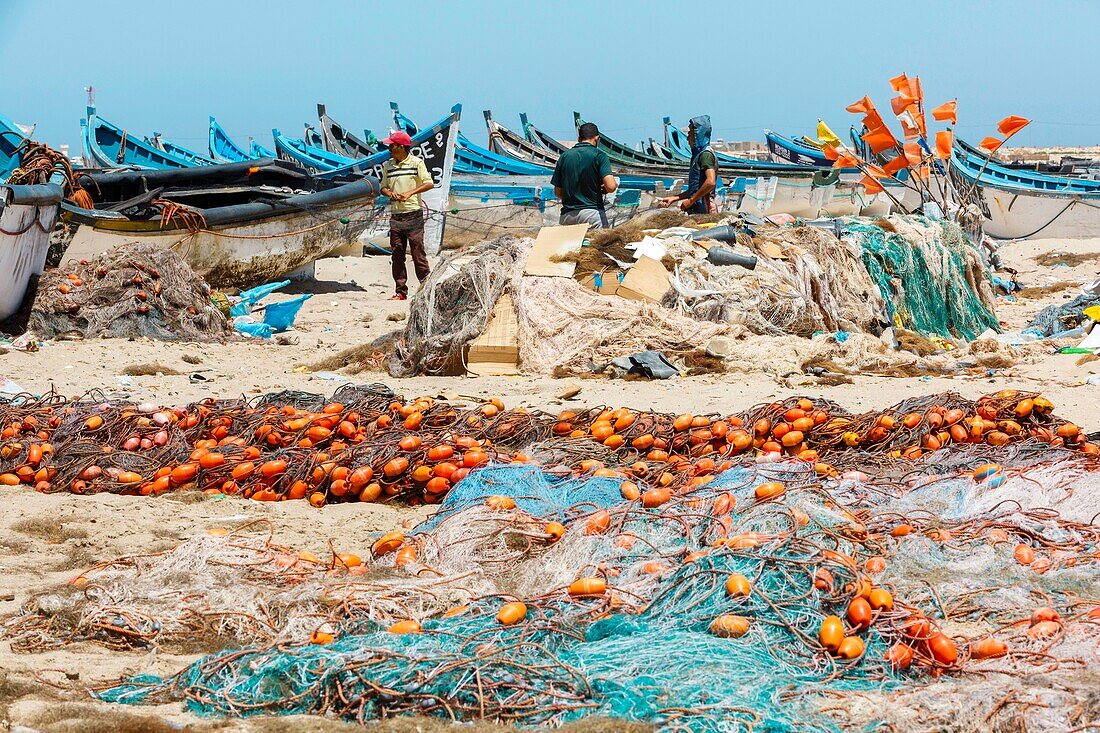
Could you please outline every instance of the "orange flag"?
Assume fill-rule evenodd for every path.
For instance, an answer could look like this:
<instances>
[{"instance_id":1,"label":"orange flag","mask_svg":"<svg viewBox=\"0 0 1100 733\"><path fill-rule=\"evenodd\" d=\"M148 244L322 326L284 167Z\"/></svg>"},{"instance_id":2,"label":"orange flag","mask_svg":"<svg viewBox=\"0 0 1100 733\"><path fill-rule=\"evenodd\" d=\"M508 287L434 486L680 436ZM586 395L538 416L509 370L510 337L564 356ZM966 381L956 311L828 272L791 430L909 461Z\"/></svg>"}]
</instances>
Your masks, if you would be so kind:
<instances>
[{"instance_id":1,"label":"orange flag","mask_svg":"<svg viewBox=\"0 0 1100 733\"><path fill-rule=\"evenodd\" d=\"M891 104L892 110L895 115L901 114L906 108L912 104L914 100L905 95L900 95L891 99Z\"/></svg>"},{"instance_id":2,"label":"orange flag","mask_svg":"<svg viewBox=\"0 0 1100 733\"><path fill-rule=\"evenodd\" d=\"M869 175L877 179L890 177L883 168L874 164L868 164L865 169Z\"/></svg>"},{"instance_id":3,"label":"orange flag","mask_svg":"<svg viewBox=\"0 0 1100 733\"><path fill-rule=\"evenodd\" d=\"M953 145L953 132L949 130L947 131L938 131L936 134L936 149L935 153L937 158L942 159L949 159L951 156L951 152Z\"/></svg>"},{"instance_id":4,"label":"orange flag","mask_svg":"<svg viewBox=\"0 0 1100 733\"><path fill-rule=\"evenodd\" d=\"M891 176L895 176L900 170L909 167L909 162L906 156L902 155L898 155L883 166L883 170Z\"/></svg>"},{"instance_id":5,"label":"orange flag","mask_svg":"<svg viewBox=\"0 0 1100 733\"><path fill-rule=\"evenodd\" d=\"M856 158L846 153L841 152L833 164L833 168L858 168L859 164L859 160Z\"/></svg>"},{"instance_id":6,"label":"orange flag","mask_svg":"<svg viewBox=\"0 0 1100 733\"><path fill-rule=\"evenodd\" d=\"M919 165L923 157L921 147L916 143L909 143L905 143L903 148L904 156L911 165Z\"/></svg>"},{"instance_id":7,"label":"orange flag","mask_svg":"<svg viewBox=\"0 0 1100 733\"><path fill-rule=\"evenodd\" d=\"M884 191L884 188L872 177L864 175L860 182L868 194L876 194Z\"/></svg>"},{"instance_id":8,"label":"orange flag","mask_svg":"<svg viewBox=\"0 0 1100 733\"><path fill-rule=\"evenodd\" d=\"M933 109L932 114L935 119L941 121L948 121L953 125L957 123L957 100L952 100Z\"/></svg>"},{"instance_id":9,"label":"orange flag","mask_svg":"<svg viewBox=\"0 0 1100 733\"><path fill-rule=\"evenodd\" d=\"M873 104L867 95L860 100L846 107L846 111L853 113L866 113L872 109L873 109Z\"/></svg>"},{"instance_id":10,"label":"orange flag","mask_svg":"<svg viewBox=\"0 0 1100 733\"><path fill-rule=\"evenodd\" d=\"M998 149L1002 145L1004 141L996 137L987 136L979 143L980 147L987 150L992 153Z\"/></svg>"},{"instance_id":11,"label":"orange flag","mask_svg":"<svg viewBox=\"0 0 1100 733\"><path fill-rule=\"evenodd\" d=\"M839 154L836 148L831 146L827 146L822 148L822 152L824 156L827 160L834 161L839 160Z\"/></svg>"},{"instance_id":12,"label":"orange flag","mask_svg":"<svg viewBox=\"0 0 1100 733\"><path fill-rule=\"evenodd\" d=\"M1007 137L1012 135L1030 123L1029 119L1014 115L1010 115L999 122L998 127L999 132Z\"/></svg>"},{"instance_id":13,"label":"orange flag","mask_svg":"<svg viewBox=\"0 0 1100 733\"><path fill-rule=\"evenodd\" d=\"M897 146L897 141L889 130L884 126L878 126L869 130L860 137L868 144L873 153L877 154L889 149Z\"/></svg>"},{"instance_id":14,"label":"orange flag","mask_svg":"<svg viewBox=\"0 0 1100 733\"><path fill-rule=\"evenodd\" d=\"M903 90L908 90L909 81L907 76L904 72L899 75L889 80L890 85L893 90L902 94Z\"/></svg>"}]
</instances>

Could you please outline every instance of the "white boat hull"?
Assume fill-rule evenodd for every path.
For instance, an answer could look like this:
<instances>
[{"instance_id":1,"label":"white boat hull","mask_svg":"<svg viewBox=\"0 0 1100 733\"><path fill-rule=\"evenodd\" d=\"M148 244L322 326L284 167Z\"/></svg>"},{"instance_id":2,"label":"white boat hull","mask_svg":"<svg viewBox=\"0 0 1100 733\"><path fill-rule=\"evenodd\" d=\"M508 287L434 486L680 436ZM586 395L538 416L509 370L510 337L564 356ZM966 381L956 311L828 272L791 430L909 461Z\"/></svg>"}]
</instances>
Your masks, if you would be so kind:
<instances>
[{"instance_id":1,"label":"white boat hull","mask_svg":"<svg viewBox=\"0 0 1100 733\"><path fill-rule=\"evenodd\" d=\"M247 223L235 224L192 232L184 230L162 231L154 229L139 231L84 224L79 226L65 255L66 260L90 259L124 243L139 241L155 243L174 250L182 256L191 268L204 277L211 286L246 288L276 279L310 264L340 247L353 242L366 230L375 210L359 201L324 208L306 215L296 213Z\"/></svg>"},{"instance_id":2,"label":"white boat hull","mask_svg":"<svg viewBox=\"0 0 1100 733\"><path fill-rule=\"evenodd\" d=\"M1034 195L1007 191L1002 189L986 186L981 188L983 203L988 215L983 225L985 232L997 239L1019 239L1031 237L1052 238L1085 238L1100 237L1100 199L1086 199L1072 196Z\"/></svg>"},{"instance_id":3,"label":"white boat hull","mask_svg":"<svg viewBox=\"0 0 1100 733\"><path fill-rule=\"evenodd\" d=\"M59 203L49 204L29 204L9 203L0 208L0 320L8 319L18 311L23 301L31 276L42 275L50 243L50 236L59 215ZM10 189L0 188L0 196Z\"/></svg>"}]
</instances>

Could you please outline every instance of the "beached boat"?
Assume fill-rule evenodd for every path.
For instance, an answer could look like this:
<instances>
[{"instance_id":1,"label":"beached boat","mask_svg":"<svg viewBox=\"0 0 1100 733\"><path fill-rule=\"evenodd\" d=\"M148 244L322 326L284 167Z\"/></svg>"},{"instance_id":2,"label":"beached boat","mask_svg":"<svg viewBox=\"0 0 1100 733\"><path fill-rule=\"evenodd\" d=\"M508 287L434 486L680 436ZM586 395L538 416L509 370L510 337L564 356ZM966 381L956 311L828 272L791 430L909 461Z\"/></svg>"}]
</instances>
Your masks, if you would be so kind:
<instances>
[{"instance_id":1,"label":"beached boat","mask_svg":"<svg viewBox=\"0 0 1100 733\"><path fill-rule=\"evenodd\" d=\"M95 209L79 208L69 201L62 202L62 219L77 228L66 253L66 258L88 258L126 242L151 242L174 249L215 287L248 287L280 277L310 264L342 245L355 241L373 219L378 179L362 176L353 182L337 183L312 177L300 168L269 159L175 170L145 171L79 172L78 183L94 197Z\"/></svg>"},{"instance_id":2,"label":"beached boat","mask_svg":"<svg viewBox=\"0 0 1100 733\"><path fill-rule=\"evenodd\" d=\"M530 176L549 175L553 171L553 166L532 163L516 158L495 153L472 142L463 134L459 133L457 140L454 169L456 173L466 175L489 175ZM400 112L398 103L390 101L395 128L402 130L411 136L418 134L419 128L412 120Z\"/></svg>"},{"instance_id":3,"label":"beached boat","mask_svg":"<svg viewBox=\"0 0 1100 733\"><path fill-rule=\"evenodd\" d=\"M20 165L20 148L27 139L27 134L17 124L0 115L0 183L6 180L9 175Z\"/></svg>"},{"instance_id":4,"label":"beached boat","mask_svg":"<svg viewBox=\"0 0 1100 733\"><path fill-rule=\"evenodd\" d=\"M569 146L564 145L552 136L542 131L529 121L526 113L519 114L525 138L530 142L552 152L558 153L559 155L567 150Z\"/></svg>"},{"instance_id":5,"label":"beached boat","mask_svg":"<svg viewBox=\"0 0 1100 733\"><path fill-rule=\"evenodd\" d=\"M778 134L770 130L764 130L767 146L775 162L784 162L802 165L825 166L830 166L831 162L825 156L820 146L814 146L805 141L801 142Z\"/></svg>"},{"instance_id":6,"label":"beached boat","mask_svg":"<svg viewBox=\"0 0 1100 733\"><path fill-rule=\"evenodd\" d=\"M367 139L361 139L327 115L325 104L317 103L317 110L321 129L322 143L323 148L329 152L346 156L350 158L361 159L381 152L380 143L375 136L367 131L363 131Z\"/></svg>"},{"instance_id":7,"label":"beached boat","mask_svg":"<svg viewBox=\"0 0 1100 733\"><path fill-rule=\"evenodd\" d=\"M257 156L241 147L232 140L214 117L210 115L209 122L209 132L208 147L211 158L218 163L224 163L241 162L255 159ZM270 155L259 157L275 157Z\"/></svg>"},{"instance_id":8,"label":"beached boat","mask_svg":"<svg viewBox=\"0 0 1100 733\"><path fill-rule=\"evenodd\" d=\"M323 148L311 145L303 139L289 137L283 134L277 129L272 129L276 153L278 158L304 167L312 173L330 172L356 163L360 160L324 150Z\"/></svg>"},{"instance_id":9,"label":"beached boat","mask_svg":"<svg viewBox=\"0 0 1100 733\"><path fill-rule=\"evenodd\" d=\"M1053 176L1004 167L967 144L956 141L951 162L951 168L956 190L964 201L977 202L985 218L983 229L992 237L1003 239L1022 239L1039 236L1045 238L1087 238L1100 236L1100 182L1078 178Z\"/></svg>"},{"instance_id":10,"label":"beached boat","mask_svg":"<svg viewBox=\"0 0 1100 733\"><path fill-rule=\"evenodd\" d=\"M508 156L520 160L552 168L557 163L560 153L549 149L542 145L533 143L523 136L508 129L493 119L490 109L483 112L488 130L488 139L489 149L496 154Z\"/></svg>"},{"instance_id":11,"label":"beached boat","mask_svg":"<svg viewBox=\"0 0 1100 733\"><path fill-rule=\"evenodd\" d=\"M158 149L172 156L183 160L195 166L202 165L211 165L215 163L213 159L164 139L159 132L154 132L152 137L146 141Z\"/></svg>"},{"instance_id":12,"label":"beached boat","mask_svg":"<svg viewBox=\"0 0 1100 733\"><path fill-rule=\"evenodd\" d=\"M61 186L54 184L37 185L0 185L0 322L9 319L20 309L32 278L42 274L50 244L50 237L56 223L63 194Z\"/></svg>"},{"instance_id":13,"label":"beached boat","mask_svg":"<svg viewBox=\"0 0 1100 733\"><path fill-rule=\"evenodd\" d=\"M490 110L484 112L489 134L490 147L495 147L493 152L510 157L540 164L552 170L561 154L530 142L525 138L509 130L492 119ZM671 177L626 175L618 174L620 187L648 191L654 191L661 187L667 189L674 184L675 179Z\"/></svg>"},{"instance_id":14,"label":"beached boat","mask_svg":"<svg viewBox=\"0 0 1100 733\"><path fill-rule=\"evenodd\" d=\"M94 106L88 106L86 117L81 123L82 139L84 158L88 166L108 169L130 167L143 169L162 170L194 167L194 164L163 151L99 117Z\"/></svg>"},{"instance_id":15,"label":"beached boat","mask_svg":"<svg viewBox=\"0 0 1100 733\"><path fill-rule=\"evenodd\" d=\"M250 140L250 153L253 159L270 158L278 158L277 154L273 151L264 147L254 140Z\"/></svg>"}]
</instances>

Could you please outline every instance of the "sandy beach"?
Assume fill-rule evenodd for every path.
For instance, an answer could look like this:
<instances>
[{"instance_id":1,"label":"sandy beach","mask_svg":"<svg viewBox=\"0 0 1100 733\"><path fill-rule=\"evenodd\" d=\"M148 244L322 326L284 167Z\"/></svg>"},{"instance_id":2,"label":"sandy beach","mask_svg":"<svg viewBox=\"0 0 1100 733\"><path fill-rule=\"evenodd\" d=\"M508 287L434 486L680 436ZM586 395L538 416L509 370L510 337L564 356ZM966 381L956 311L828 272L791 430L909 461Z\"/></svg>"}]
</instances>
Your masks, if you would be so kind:
<instances>
[{"instance_id":1,"label":"sandy beach","mask_svg":"<svg viewBox=\"0 0 1100 733\"><path fill-rule=\"evenodd\" d=\"M312 292L286 345L255 341L221 345L118 340L52 342L33 353L9 351L0 355L0 373L33 393L53 390L72 397L94 389L135 400L174 406L207 397L249 396L283 389L330 393L346 380L384 383L405 396L444 395L459 401L499 395L508 405L560 410L563 405L607 405L671 411L706 408L724 413L793 395L824 396L854 410L884 407L914 395L953 391L972 398L1008 387L1041 392L1055 403L1058 413L1092 431L1100 428L1095 409L1098 387L1083 384L1086 376L1100 372L1100 360L1050 353L1002 370L950 377L896 378L857 375L849 385L825 386L801 375L779 378L759 372L704 376L648 382L601 379L556 379L544 376L504 378L422 378L395 380L382 372L319 375L302 369L351 346L368 343L401 325L408 304L389 301L388 259L343 257L319 262L316 282L295 286L293 292ZM232 527L254 520L270 520L276 542L298 550L325 554L330 540L339 551L364 552L371 536L382 530L407 529L431 513L428 508L354 503L313 509L304 501L269 504L228 497L205 499L173 494L154 499L114 496L43 495L25 488L0 488L0 616L16 611L34 594L64 584L90 565L121 556L162 552L211 529ZM101 729L102 715L119 716L116 729L157 730L184 725L193 730L329 730L330 723L317 719L295 719L204 722L177 705L120 709L88 701L81 689L136 674L170 674L198 657L157 651L111 651L87 642L45 653L17 654L0 642L0 722L12 730L71 731ZM1072 296L1097 274L1100 240L1040 241L1009 243L1001 252L1006 264L1019 270L1020 281L1040 297L999 298L997 312L1005 330L1019 330L1042 307ZM1052 251L1080 255L1075 266L1040 266L1033 258ZM129 366L156 363L179 374L121 377ZM581 389L570 401L558 397L573 386Z\"/></svg>"}]
</instances>

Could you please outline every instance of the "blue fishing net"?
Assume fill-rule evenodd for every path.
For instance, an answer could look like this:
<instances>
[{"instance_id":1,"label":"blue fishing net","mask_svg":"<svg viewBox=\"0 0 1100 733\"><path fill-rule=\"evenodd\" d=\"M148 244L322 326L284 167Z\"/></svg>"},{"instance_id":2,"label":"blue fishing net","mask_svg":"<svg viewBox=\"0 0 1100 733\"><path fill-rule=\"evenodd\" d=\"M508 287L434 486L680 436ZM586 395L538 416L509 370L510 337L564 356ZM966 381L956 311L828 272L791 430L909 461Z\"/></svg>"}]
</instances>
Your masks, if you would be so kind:
<instances>
[{"instance_id":1,"label":"blue fishing net","mask_svg":"<svg viewBox=\"0 0 1100 733\"><path fill-rule=\"evenodd\" d=\"M870 222L854 221L846 227L847 233L854 234L862 249L862 261L886 301L890 316L896 325L927 335L934 334L947 338L971 340L988 328L997 328L998 322L992 310L983 303L976 292L978 276L986 280L989 274L974 275L966 263L967 248L973 254L975 250L959 227L946 222L936 223L918 216L906 219L912 226L939 229L932 243L920 247L898 233L888 231Z\"/></svg>"},{"instance_id":2,"label":"blue fishing net","mask_svg":"<svg viewBox=\"0 0 1100 733\"><path fill-rule=\"evenodd\" d=\"M512 520L562 522L584 553L575 558L577 577L605 575L609 591L594 597L571 597L564 588L549 589L539 597L525 598L527 617L512 626L498 622L497 612L514 597L484 596L451 613L423 619L423 633L396 634L364 621L347 622L329 644L276 645L214 653L169 678L140 677L97 694L105 701L133 703L183 699L192 711L203 715L320 714L361 721L414 713L456 720L484 719L523 725L558 724L596 714L654 724L670 731L830 731L838 728L819 708L814 692L889 689L900 681L883 660L887 642L874 627L860 633L867 651L854 661L835 658L817 644L817 632L826 613L842 613L858 571L841 563L829 564L828 552L853 553L855 545L845 536L846 519L828 507L816 490L812 465L795 463L728 470L694 491L652 509L621 498L618 478L555 476L531 465L492 466L473 473L450 492L438 513L412 533L422 538L486 515L487 496L513 497L517 508L499 515L503 528ZM709 631L715 617L731 613L749 620L749 630L738 638L722 638ZM783 501L755 502L752 491L763 481L783 481L789 490ZM748 597L731 597L724 586L731 573L744 574L753 589ZM601 512L607 512L608 530L589 536L589 524ZM816 572L829 566L831 587L819 587Z\"/></svg>"}]
</instances>

